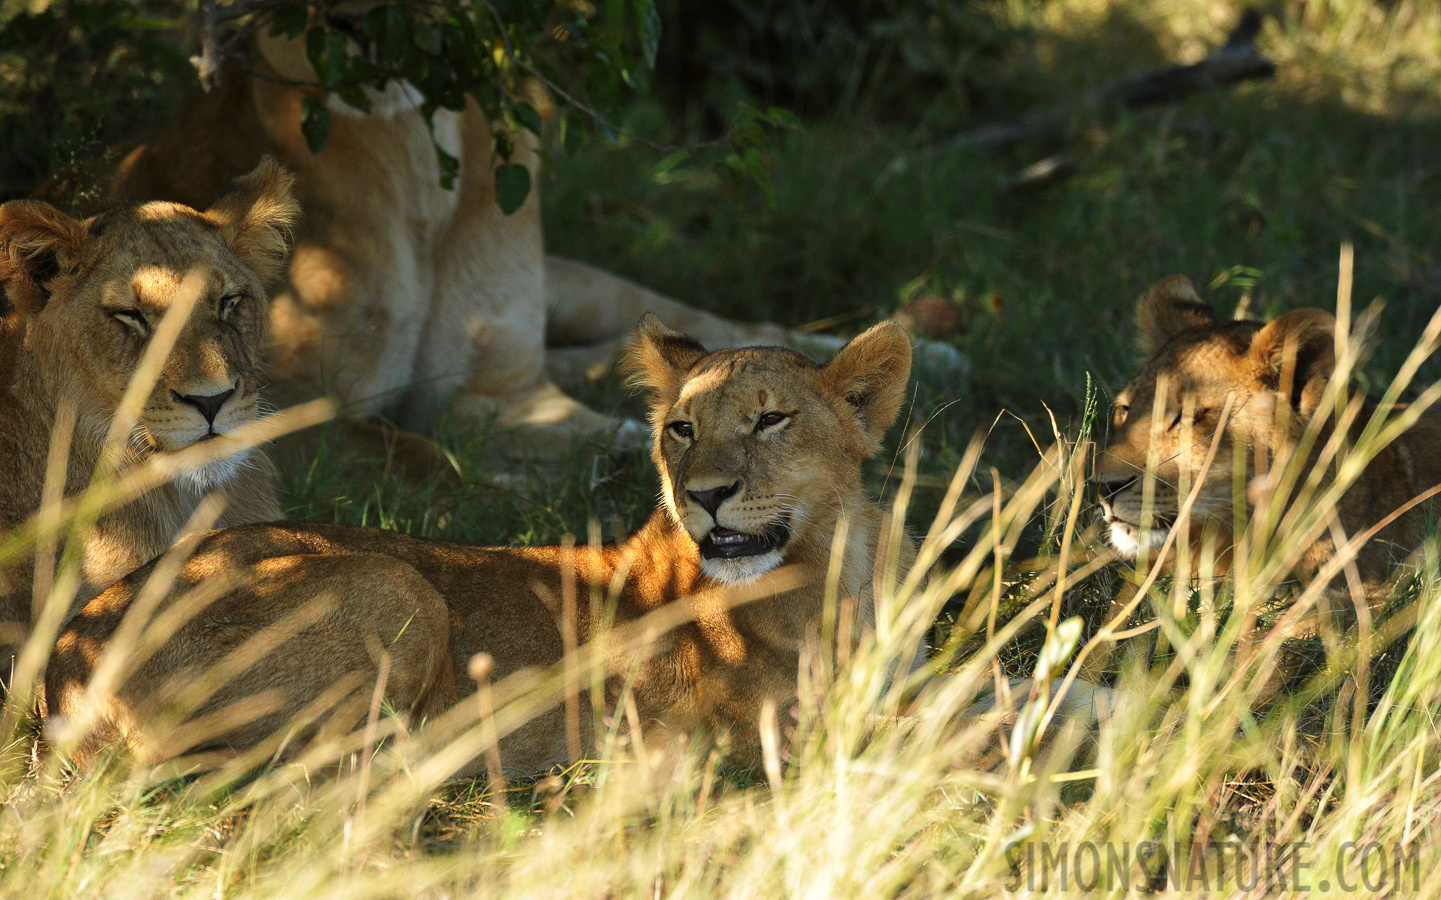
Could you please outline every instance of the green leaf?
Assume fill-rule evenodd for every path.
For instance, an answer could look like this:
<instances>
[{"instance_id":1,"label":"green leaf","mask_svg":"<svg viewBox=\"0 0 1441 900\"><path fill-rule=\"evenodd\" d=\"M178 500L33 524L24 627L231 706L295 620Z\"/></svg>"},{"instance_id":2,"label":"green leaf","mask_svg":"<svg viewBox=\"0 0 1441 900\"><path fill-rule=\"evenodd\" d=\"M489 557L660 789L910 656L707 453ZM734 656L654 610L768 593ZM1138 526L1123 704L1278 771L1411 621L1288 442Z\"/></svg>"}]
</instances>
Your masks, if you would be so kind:
<instances>
[{"instance_id":1,"label":"green leaf","mask_svg":"<svg viewBox=\"0 0 1441 900\"><path fill-rule=\"evenodd\" d=\"M540 135L542 128L542 121L540 115L531 104L523 101L518 101L512 104L512 114L521 125L536 135Z\"/></svg>"},{"instance_id":2,"label":"green leaf","mask_svg":"<svg viewBox=\"0 0 1441 900\"><path fill-rule=\"evenodd\" d=\"M691 154L688 149L683 148L674 151L669 154L659 163L655 167L654 172L657 177L666 174L682 162L689 158Z\"/></svg>"},{"instance_id":3,"label":"green leaf","mask_svg":"<svg viewBox=\"0 0 1441 900\"><path fill-rule=\"evenodd\" d=\"M305 34L306 56L313 69L318 71L320 67L326 64L324 59L326 40L326 30L322 27L316 26L307 30Z\"/></svg>"},{"instance_id":4,"label":"green leaf","mask_svg":"<svg viewBox=\"0 0 1441 900\"><path fill-rule=\"evenodd\" d=\"M441 34L438 28L432 24L426 23L419 23L412 32L412 41L416 47L428 55L435 56L440 55L442 47Z\"/></svg>"},{"instance_id":5,"label":"green leaf","mask_svg":"<svg viewBox=\"0 0 1441 900\"><path fill-rule=\"evenodd\" d=\"M514 151L514 143L509 133L503 130L493 132L493 153L496 158L508 163Z\"/></svg>"},{"instance_id":6,"label":"green leaf","mask_svg":"<svg viewBox=\"0 0 1441 900\"><path fill-rule=\"evenodd\" d=\"M562 150L568 158L573 158L578 151L583 140L583 127L572 113L562 117L561 124L561 133L560 137Z\"/></svg>"},{"instance_id":7,"label":"green leaf","mask_svg":"<svg viewBox=\"0 0 1441 900\"><path fill-rule=\"evenodd\" d=\"M275 8L272 14L272 22L270 34L276 36L283 35L290 38L296 38L305 31L308 15L306 7L302 4L286 4Z\"/></svg>"},{"instance_id":8,"label":"green leaf","mask_svg":"<svg viewBox=\"0 0 1441 900\"><path fill-rule=\"evenodd\" d=\"M799 117L789 110L772 105L767 111L767 119L776 126L794 130L798 129L802 126Z\"/></svg>"},{"instance_id":9,"label":"green leaf","mask_svg":"<svg viewBox=\"0 0 1441 900\"><path fill-rule=\"evenodd\" d=\"M638 0L638 5L643 8L640 14L640 36L643 57L647 68L654 69L659 47L662 30L662 24L660 14L653 0Z\"/></svg>"},{"instance_id":10,"label":"green leaf","mask_svg":"<svg viewBox=\"0 0 1441 900\"><path fill-rule=\"evenodd\" d=\"M335 91L335 95L348 105L363 113L369 113L372 108L370 99L359 85L352 84Z\"/></svg>"},{"instance_id":11,"label":"green leaf","mask_svg":"<svg viewBox=\"0 0 1441 900\"><path fill-rule=\"evenodd\" d=\"M330 114L322 98L306 97L302 102L304 116L301 127L308 146L312 153L319 153L328 140L330 125Z\"/></svg>"},{"instance_id":12,"label":"green leaf","mask_svg":"<svg viewBox=\"0 0 1441 900\"><path fill-rule=\"evenodd\" d=\"M497 202L504 213L509 215L520 209L529 195L531 188L531 174L525 166L513 164L505 164L496 167L494 177Z\"/></svg>"},{"instance_id":13,"label":"green leaf","mask_svg":"<svg viewBox=\"0 0 1441 900\"><path fill-rule=\"evenodd\" d=\"M368 10L362 23L366 34L374 43L377 53L377 61L384 65L395 66L403 60L411 39L411 17L404 7L393 2Z\"/></svg>"},{"instance_id":14,"label":"green leaf","mask_svg":"<svg viewBox=\"0 0 1441 900\"><path fill-rule=\"evenodd\" d=\"M349 60L347 39L343 34L316 27L306 32L307 56L321 85L328 89L335 87L345 80Z\"/></svg>"}]
</instances>

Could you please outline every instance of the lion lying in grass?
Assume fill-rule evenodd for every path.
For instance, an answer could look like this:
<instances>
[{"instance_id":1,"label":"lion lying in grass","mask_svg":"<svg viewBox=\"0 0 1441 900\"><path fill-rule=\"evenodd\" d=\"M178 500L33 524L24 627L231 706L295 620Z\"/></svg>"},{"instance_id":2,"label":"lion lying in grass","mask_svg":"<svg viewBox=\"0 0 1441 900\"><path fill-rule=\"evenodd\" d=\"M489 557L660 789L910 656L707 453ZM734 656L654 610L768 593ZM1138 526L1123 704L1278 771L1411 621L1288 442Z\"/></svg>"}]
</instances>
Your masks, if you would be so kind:
<instances>
[{"instance_id":1,"label":"lion lying in grass","mask_svg":"<svg viewBox=\"0 0 1441 900\"><path fill-rule=\"evenodd\" d=\"M1336 444L1336 411L1322 402L1336 367L1336 322L1332 315L1317 309L1294 309L1271 322L1219 321L1184 276L1172 276L1156 284L1141 301L1137 315L1146 362L1115 400L1112 432L1099 463L1098 488L1110 542L1128 558L1159 552L1183 505L1183 484L1198 485L1189 534L1178 536L1198 550L1209 532L1225 567L1233 537L1237 500L1257 502L1281 483L1283 460L1299 453L1309 471L1326 464L1324 485L1336 481L1335 460L1320 457ZM1310 582L1335 558L1341 541L1366 538L1354 559L1353 591L1374 602L1382 595L1396 560L1418 545L1434 518L1434 507L1415 502L1441 486L1441 414L1429 409L1378 454L1334 504L1333 515L1283 537L1299 545L1292 571ZM1357 394L1345 413L1348 439L1354 444L1378 407L1375 401ZM1406 404L1397 404L1394 414L1405 415Z\"/></svg>"},{"instance_id":2,"label":"lion lying in grass","mask_svg":"<svg viewBox=\"0 0 1441 900\"><path fill-rule=\"evenodd\" d=\"M803 645L819 638L833 541L843 520L845 548L836 581L853 635L873 621L873 577L877 556L896 558L903 573L915 556L908 540L884 553L883 512L862 486L861 463L876 452L904 402L912 346L898 325L877 324L821 366L788 349L764 348L713 352L647 317L630 357L638 382L649 389L654 458L662 477L662 504L642 528L622 543L600 547L476 548L358 527L294 524L246 526L211 534L161 585L166 559L142 568L85 606L60 636L46 681L51 713L91 726L78 754L83 759L104 746L123 745L145 762L206 748L235 750L260 744L322 701L335 704L331 720L348 729L368 706L383 667L385 695L395 709L433 719L474 692L467 666L480 652L493 656L495 678L559 663L570 639L585 647L610 626L621 631L657 610L686 610L676 627L654 634L648 647L606 643L606 703L614 703L627 678L642 729L685 730L697 725L753 731L763 705L794 700ZM533 773L565 760L577 737L589 744L591 715L581 694L580 733L569 736L560 707L503 736L499 746L505 771ZM137 630L151 615L177 629L109 690L86 690L108 654L148 646ZM758 598L736 606L726 599L728 590L756 592ZM914 648L907 663L923 662L924 648Z\"/></svg>"},{"instance_id":3,"label":"lion lying in grass","mask_svg":"<svg viewBox=\"0 0 1441 900\"><path fill-rule=\"evenodd\" d=\"M267 159L202 212L177 204L157 202L121 207L80 222L39 201L14 201L0 206L0 280L13 308L0 327L0 538L33 517L41 506L50 449L58 421L72 422L63 486L66 497L83 491L101 460L108 430L147 346L167 310L189 292L200 292L128 436L121 434L119 472L202 441L221 441L260 414L258 359L266 340L268 317L265 282L284 262L287 234L298 213L287 174ZM166 549L209 491L227 501L220 522L226 526L280 518L273 467L261 452L242 451L195 469L100 518L84 540L77 605ZM0 570L0 660L8 679L10 657L25 640L31 626L34 564L28 560Z\"/></svg>"}]
</instances>

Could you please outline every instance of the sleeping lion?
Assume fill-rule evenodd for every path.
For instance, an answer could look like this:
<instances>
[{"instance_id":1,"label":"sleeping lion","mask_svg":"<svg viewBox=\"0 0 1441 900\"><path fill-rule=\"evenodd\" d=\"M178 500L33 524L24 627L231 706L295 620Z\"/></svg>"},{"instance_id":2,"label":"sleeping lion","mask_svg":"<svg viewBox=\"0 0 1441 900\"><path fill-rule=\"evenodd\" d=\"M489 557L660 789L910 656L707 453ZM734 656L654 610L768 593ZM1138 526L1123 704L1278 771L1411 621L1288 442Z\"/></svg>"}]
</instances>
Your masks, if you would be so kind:
<instances>
[{"instance_id":1,"label":"sleeping lion","mask_svg":"<svg viewBox=\"0 0 1441 900\"><path fill-rule=\"evenodd\" d=\"M195 300L129 432L120 432L114 469L121 474L203 442L220 449L261 413L259 362L269 323L265 283L284 262L289 231L298 213L288 174L268 159L197 209L167 202L121 205L82 222L36 200L0 204L0 281L14 309L0 323L0 543L33 518L42 505L53 442L71 436L58 494L70 498L84 491L105 455L107 435L134 374L169 308ZM235 446L238 451L188 471L100 517L83 537L76 605L168 548L208 492L225 500L221 526L279 519L275 471L262 451ZM11 659L29 635L35 614L35 561L27 557L0 570L0 677L9 682Z\"/></svg>"}]
</instances>

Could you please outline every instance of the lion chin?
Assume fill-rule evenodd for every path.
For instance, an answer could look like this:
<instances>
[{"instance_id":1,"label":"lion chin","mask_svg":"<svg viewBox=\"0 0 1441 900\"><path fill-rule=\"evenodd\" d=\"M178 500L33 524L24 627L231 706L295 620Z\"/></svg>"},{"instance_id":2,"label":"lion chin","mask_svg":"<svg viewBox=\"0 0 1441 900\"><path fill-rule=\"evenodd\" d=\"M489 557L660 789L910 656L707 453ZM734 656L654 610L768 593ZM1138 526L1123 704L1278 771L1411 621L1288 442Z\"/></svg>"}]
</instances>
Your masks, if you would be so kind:
<instances>
[{"instance_id":1,"label":"lion chin","mask_svg":"<svg viewBox=\"0 0 1441 900\"><path fill-rule=\"evenodd\" d=\"M770 551L756 556L726 559L712 559L702 558L700 566L705 575L727 586L739 586L750 582L780 567L784 561L779 551Z\"/></svg>"},{"instance_id":2,"label":"lion chin","mask_svg":"<svg viewBox=\"0 0 1441 900\"><path fill-rule=\"evenodd\" d=\"M228 486L234 482L249 461L253 448L246 448L230 455L197 467L185 470L176 475L174 483L183 490L196 495L203 495Z\"/></svg>"}]
</instances>

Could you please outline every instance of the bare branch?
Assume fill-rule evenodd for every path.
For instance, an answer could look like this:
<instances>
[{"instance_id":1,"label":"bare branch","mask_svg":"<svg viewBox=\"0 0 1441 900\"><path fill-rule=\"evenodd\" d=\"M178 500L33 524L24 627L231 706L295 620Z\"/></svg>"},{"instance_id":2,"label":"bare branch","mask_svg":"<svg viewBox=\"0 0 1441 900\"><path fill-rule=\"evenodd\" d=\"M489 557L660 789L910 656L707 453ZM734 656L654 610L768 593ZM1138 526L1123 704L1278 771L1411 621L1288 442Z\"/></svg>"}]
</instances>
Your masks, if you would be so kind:
<instances>
[{"instance_id":1,"label":"bare branch","mask_svg":"<svg viewBox=\"0 0 1441 900\"><path fill-rule=\"evenodd\" d=\"M201 36L201 53L197 56L192 56L189 61L196 67L202 88L207 92L211 90L216 81L220 66L220 55L217 43L216 28L219 14L216 0L199 0L199 12Z\"/></svg>"},{"instance_id":2,"label":"bare branch","mask_svg":"<svg viewBox=\"0 0 1441 900\"><path fill-rule=\"evenodd\" d=\"M1084 93L1077 99L1005 123L981 127L956 136L939 149L952 149L970 146L1012 143L1033 132L1059 127L1083 109L1114 105L1135 108L1178 100L1202 88L1227 85L1248 80L1272 77L1276 64L1256 50L1254 42L1263 21L1261 12L1248 7L1223 45L1199 62L1187 65L1172 65L1126 76L1104 87Z\"/></svg>"}]
</instances>

